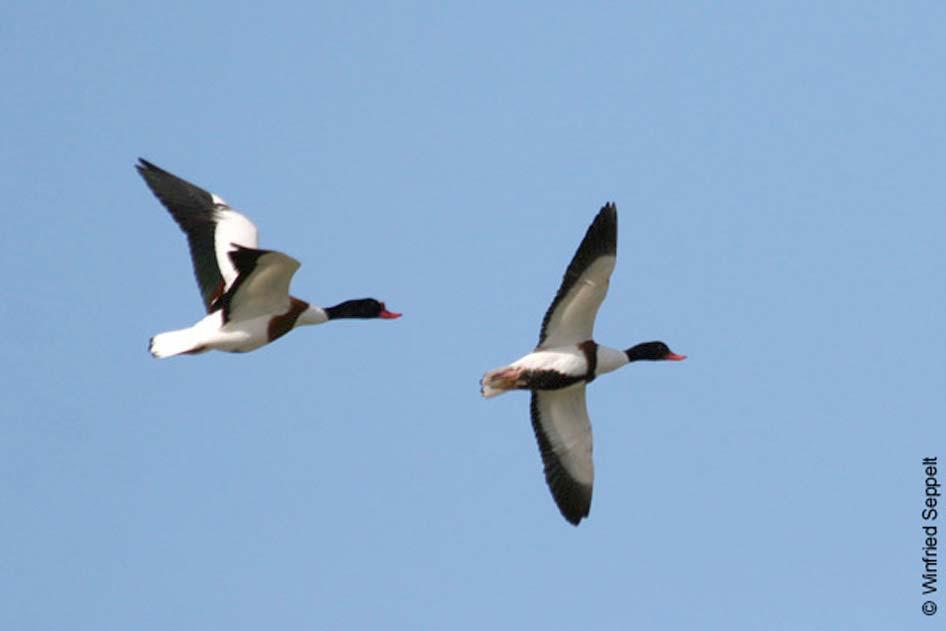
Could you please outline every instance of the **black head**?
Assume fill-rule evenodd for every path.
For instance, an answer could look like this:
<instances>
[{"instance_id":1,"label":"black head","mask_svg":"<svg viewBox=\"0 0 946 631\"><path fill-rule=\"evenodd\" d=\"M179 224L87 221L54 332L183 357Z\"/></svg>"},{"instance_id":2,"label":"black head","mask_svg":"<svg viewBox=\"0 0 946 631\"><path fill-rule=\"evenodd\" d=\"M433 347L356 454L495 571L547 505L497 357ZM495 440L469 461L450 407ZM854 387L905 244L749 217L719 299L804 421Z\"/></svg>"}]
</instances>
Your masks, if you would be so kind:
<instances>
[{"instance_id":1,"label":"black head","mask_svg":"<svg viewBox=\"0 0 946 631\"><path fill-rule=\"evenodd\" d=\"M349 300L332 307L325 309L329 319L351 318L368 319L380 318L385 319L394 319L399 317L403 314L388 311L384 303L372 298L359 299Z\"/></svg>"},{"instance_id":2,"label":"black head","mask_svg":"<svg viewBox=\"0 0 946 631\"><path fill-rule=\"evenodd\" d=\"M679 355L672 352L666 344L660 341L655 341L638 344L624 351L628 357L629 362L641 360L650 360L654 361L661 360L672 360L679 361L685 359L686 355Z\"/></svg>"}]
</instances>

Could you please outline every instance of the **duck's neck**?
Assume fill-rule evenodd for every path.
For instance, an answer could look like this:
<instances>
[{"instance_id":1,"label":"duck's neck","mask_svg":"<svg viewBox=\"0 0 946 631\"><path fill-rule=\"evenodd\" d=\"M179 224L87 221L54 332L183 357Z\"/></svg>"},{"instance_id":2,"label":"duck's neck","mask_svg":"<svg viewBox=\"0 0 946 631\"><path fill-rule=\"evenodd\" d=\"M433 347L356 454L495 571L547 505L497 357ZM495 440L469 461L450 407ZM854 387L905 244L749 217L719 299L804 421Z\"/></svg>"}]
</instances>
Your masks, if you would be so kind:
<instances>
[{"instance_id":1,"label":"duck's neck","mask_svg":"<svg viewBox=\"0 0 946 631\"><path fill-rule=\"evenodd\" d=\"M627 349L624 352L627 358L628 363L645 359L643 352L644 348L643 345L640 344Z\"/></svg>"},{"instance_id":2,"label":"duck's neck","mask_svg":"<svg viewBox=\"0 0 946 631\"><path fill-rule=\"evenodd\" d=\"M604 374L617 369L627 364L629 360L624 351L623 351L599 345L597 347L597 356L596 375Z\"/></svg>"},{"instance_id":3,"label":"duck's neck","mask_svg":"<svg viewBox=\"0 0 946 631\"><path fill-rule=\"evenodd\" d=\"M313 306L308 306L299 316L296 322L296 326L315 325L328 321L329 317L324 308Z\"/></svg>"}]
</instances>

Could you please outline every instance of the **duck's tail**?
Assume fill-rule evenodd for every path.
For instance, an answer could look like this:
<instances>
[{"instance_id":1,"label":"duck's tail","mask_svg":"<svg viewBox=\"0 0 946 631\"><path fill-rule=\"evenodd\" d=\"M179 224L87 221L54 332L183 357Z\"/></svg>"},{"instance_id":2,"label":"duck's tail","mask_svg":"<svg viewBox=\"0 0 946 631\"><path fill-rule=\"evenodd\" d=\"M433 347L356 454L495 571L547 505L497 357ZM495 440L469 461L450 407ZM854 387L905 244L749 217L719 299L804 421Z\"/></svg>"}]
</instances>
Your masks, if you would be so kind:
<instances>
[{"instance_id":1,"label":"duck's tail","mask_svg":"<svg viewBox=\"0 0 946 631\"><path fill-rule=\"evenodd\" d=\"M481 395L485 398L492 398L517 387L518 371L519 370L506 366L488 371L484 374L480 382L481 388Z\"/></svg>"},{"instance_id":2,"label":"duck's tail","mask_svg":"<svg viewBox=\"0 0 946 631\"><path fill-rule=\"evenodd\" d=\"M183 354L196 354L208 350L203 346L193 327L158 334L151 338L149 344L149 352L156 358L165 358Z\"/></svg>"}]
</instances>

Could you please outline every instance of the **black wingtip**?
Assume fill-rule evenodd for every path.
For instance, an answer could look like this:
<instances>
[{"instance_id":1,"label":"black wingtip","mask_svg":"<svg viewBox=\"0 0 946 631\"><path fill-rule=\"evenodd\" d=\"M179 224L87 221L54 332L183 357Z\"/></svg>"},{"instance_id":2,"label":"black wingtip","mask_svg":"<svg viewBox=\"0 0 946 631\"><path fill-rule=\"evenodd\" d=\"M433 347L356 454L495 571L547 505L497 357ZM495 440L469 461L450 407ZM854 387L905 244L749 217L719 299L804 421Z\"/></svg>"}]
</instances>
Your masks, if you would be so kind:
<instances>
[{"instance_id":1,"label":"black wingtip","mask_svg":"<svg viewBox=\"0 0 946 631\"><path fill-rule=\"evenodd\" d=\"M589 516L590 512L591 496L591 490L582 488L578 493L570 492L561 486L557 485L553 492L554 498L559 511L566 521L576 527L579 526L581 521Z\"/></svg>"},{"instance_id":2,"label":"black wingtip","mask_svg":"<svg viewBox=\"0 0 946 631\"><path fill-rule=\"evenodd\" d=\"M163 173L167 172L154 164L143 158L139 157L138 160L139 164L136 164L135 167L140 173L144 173L146 171L155 171Z\"/></svg>"},{"instance_id":3,"label":"black wingtip","mask_svg":"<svg viewBox=\"0 0 946 631\"><path fill-rule=\"evenodd\" d=\"M599 210L599 215L606 215L609 221L617 222L617 208L615 202L608 202Z\"/></svg>"},{"instance_id":4,"label":"black wingtip","mask_svg":"<svg viewBox=\"0 0 946 631\"><path fill-rule=\"evenodd\" d=\"M617 210L615 202L607 202L599 211L588 230L587 234L594 234L603 236L609 234L616 235L617 229ZM616 236L611 238L617 243L616 242Z\"/></svg>"},{"instance_id":5,"label":"black wingtip","mask_svg":"<svg viewBox=\"0 0 946 631\"><path fill-rule=\"evenodd\" d=\"M600 254L616 254L617 240L617 208L613 202L607 202L599 211L586 232L585 238L579 249L590 248Z\"/></svg>"}]
</instances>

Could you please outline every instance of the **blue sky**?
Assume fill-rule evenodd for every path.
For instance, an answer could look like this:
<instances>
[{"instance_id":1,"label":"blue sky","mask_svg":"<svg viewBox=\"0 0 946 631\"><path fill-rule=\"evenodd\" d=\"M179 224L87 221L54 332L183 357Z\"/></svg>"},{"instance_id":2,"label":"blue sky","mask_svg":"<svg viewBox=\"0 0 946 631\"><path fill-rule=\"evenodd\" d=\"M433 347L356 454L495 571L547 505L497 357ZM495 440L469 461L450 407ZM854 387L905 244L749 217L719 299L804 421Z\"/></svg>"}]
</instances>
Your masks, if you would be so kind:
<instances>
[{"instance_id":1,"label":"blue sky","mask_svg":"<svg viewBox=\"0 0 946 631\"><path fill-rule=\"evenodd\" d=\"M560 3L156 3L13 3L2 9L0 185L7 195L0 261L6 273L0 319L6 331L0 387L6 411L0 424L0 627L7 629L772 629L789 631L934 628L920 612L922 457L944 457L946 160L946 7L939 3L605 3L592 8ZM476 384L482 372L528 353L570 256L599 206L612 199L619 208L619 261L595 331L599 342L618 347L661 338L688 361L630 367L594 382L589 393L597 474L591 517L576 530L560 517L545 486L524 393L482 402ZM195 322L202 313L183 237L131 167L140 155L219 194L257 221L262 244L302 260L292 293L320 305L370 294L406 316L394 322L348 322L301 330L255 353L154 360L146 352L149 335Z\"/></svg>"}]
</instances>

